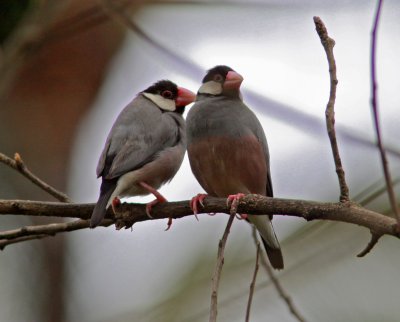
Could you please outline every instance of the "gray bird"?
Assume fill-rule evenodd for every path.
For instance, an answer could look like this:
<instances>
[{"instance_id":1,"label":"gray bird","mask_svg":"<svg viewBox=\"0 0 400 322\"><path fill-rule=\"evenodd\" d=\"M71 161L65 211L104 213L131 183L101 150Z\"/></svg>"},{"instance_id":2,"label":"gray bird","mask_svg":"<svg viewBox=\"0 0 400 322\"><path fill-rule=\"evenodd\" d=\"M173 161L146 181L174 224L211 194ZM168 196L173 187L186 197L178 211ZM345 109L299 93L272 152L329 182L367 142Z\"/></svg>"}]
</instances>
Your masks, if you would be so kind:
<instances>
[{"instance_id":1,"label":"gray bird","mask_svg":"<svg viewBox=\"0 0 400 322\"><path fill-rule=\"evenodd\" d=\"M203 188L209 195L217 197L228 197L228 202L238 199L245 194L253 193L273 197L273 192L270 171L268 145L262 126L253 112L243 103L239 88L244 78L227 66L217 66L209 70L198 91L196 101L188 114L186 122L187 126L188 154L191 168L193 173ZM272 216L264 215L248 215L247 219L256 227L262 238L269 259L275 270L284 268L282 253L271 222ZM191 204L193 211L197 212L197 204L202 202L206 195L201 194L193 198Z\"/></svg>"},{"instance_id":2,"label":"gray bird","mask_svg":"<svg viewBox=\"0 0 400 322\"><path fill-rule=\"evenodd\" d=\"M171 180L177 172L182 162L186 148L186 141L185 124L182 115L186 106L195 100L195 95L190 91L180 87L168 80L161 80L138 94L122 111L117 118L108 136L96 169L97 176L102 178L99 198L91 216L90 227L95 228L104 217L107 209L110 205L114 206L119 203L118 197L146 195L150 193L154 194L157 199L147 204L146 211L150 217L151 208L155 203L167 201L157 190L165 183Z\"/></svg>"}]
</instances>

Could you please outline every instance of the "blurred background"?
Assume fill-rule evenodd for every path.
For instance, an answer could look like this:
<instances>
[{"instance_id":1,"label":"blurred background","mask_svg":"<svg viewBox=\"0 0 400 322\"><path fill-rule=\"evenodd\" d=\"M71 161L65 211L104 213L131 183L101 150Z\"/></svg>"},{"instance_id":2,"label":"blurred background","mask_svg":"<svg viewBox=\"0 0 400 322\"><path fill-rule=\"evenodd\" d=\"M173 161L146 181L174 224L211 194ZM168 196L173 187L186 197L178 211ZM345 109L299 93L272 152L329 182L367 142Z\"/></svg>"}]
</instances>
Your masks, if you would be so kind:
<instances>
[{"instance_id":1,"label":"blurred background","mask_svg":"<svg viewBox=\"0 0 400 322\"><path fill-rule=\"evenodd\" d=\"M97 200L100 182L95 175L97 161L110 128L121 109L141 91L157 80L167 78L196 92L206 70L217 64L229 65L245 77L242 87L245 102L254 110L262 123L269 142L275 197L337 202L339 190L325 127L324 113L329 93L329 77L326 57L314 27L313 16L320 16L336 41L335 52L339 81L335 111L339 146L352 198L373 210L392 216L384 187L383 174L371 120L369 65L370 34L376 1L267 0L263 1L77 1L1 0L0 5L0 152L11 156L18 151L31 170L45 181L68 194L74 202L93 202ZM215 264L218 240L222 235L228 217L200 215L199 223L192 217L175 220L170 231L165 232L166 220L139 223L131 230L117 231L112 227L61 234L55 237L8 246L0 255L0 321L79 321L83 322L142 321L208 321L211 277ZM347 224L324 222L307 223L299 219L276 216L273 221L284 252L285 269L276 274L307 321L398 321L400 256L399 240L384 236L369 255L360 259L355 256L369 241L369 230ZM384 3L379 30L377 58L381 125L394 182L400 182L400 101L398 72L400 68L400 2L389 0ZM235 220L228 242L219 294L219 321L243 321L256 253L249 224ZM295 321L263 270L259 270L250 321ZM54 200L3 164L0 168L0 199ZM160 190L168 200L185 200L202 191L192 175L186 157L183 166L172 182ZM2 230L58 220L2 216L0 223ZM137 203L153 199L147 197L131 199Z\"/></svg>"}]
</instances>

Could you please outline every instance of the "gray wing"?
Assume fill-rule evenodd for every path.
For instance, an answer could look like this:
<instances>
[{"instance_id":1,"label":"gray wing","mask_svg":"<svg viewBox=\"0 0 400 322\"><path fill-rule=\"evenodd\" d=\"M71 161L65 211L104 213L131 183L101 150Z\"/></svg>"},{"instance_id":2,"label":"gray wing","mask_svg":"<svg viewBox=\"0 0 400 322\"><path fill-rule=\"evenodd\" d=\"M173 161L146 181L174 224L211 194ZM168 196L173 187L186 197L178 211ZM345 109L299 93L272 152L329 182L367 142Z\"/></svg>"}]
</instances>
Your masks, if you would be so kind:
<instances>
[{"instance_id":1,"label":"gray wing","mask_svg":"<svg viewBox=\"0 0 400 322\"><path fill-rule=\"evenodd\" d=\"M258 139L262 145L264 151L266 164L268 173L267 174L266 191L266 195L273 198L273 190L271 178L270 163L269 151L266 137L262 126L260 122L254 113L247 107L241 110L244 112L242 117L244 118L246 123L251 130Z\"/></svg>"},{"instance_id":2,"label":"gray wing","mask_svg":"<svg viewBox=\"0 0 400 322\"><path fill-rule=\"evenodd\" d=\"M147 99L139 95L120 113L109 134L104 148L99 160L96 172L98 177L102 176L107 179L116 178L127 172L140 168L145 164L153 160L159 152L168 147L176 145L179 140L179 130L177 121L167 113L162 113L159 108Z\"/></svg>"}]
</instances>

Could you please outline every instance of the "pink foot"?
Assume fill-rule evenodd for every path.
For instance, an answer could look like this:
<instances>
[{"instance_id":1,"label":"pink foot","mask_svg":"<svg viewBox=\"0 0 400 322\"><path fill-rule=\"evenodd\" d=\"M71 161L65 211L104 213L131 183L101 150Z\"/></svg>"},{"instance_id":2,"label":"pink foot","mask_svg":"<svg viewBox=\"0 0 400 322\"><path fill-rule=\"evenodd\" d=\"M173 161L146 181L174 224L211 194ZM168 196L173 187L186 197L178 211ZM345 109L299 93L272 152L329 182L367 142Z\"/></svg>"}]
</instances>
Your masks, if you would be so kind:
<instances>
[{"instance_id":1,"label":"pink foot","mask_svg":"<svg viewBox=\"0 0 400 322\"><path fill-rule=\"evenodd\" d=\"M149 218L153 218L151 215L151 210L153 206L159 203L167 202L167 199L163 196L155 189L146 183L142 181L138 183L145 189L151 193L156 197L156 199L146 204L146 214L147 214ZM172 218L169 218L168 221L166 230L169 230L172 224Z\"/></svg>"},{"instance_id":2,"label":"pink foot","mask_svg":"<svg viewBox=\"0 0 400 322\"><path fill-rule=\"evenodd\" d=\"M245 196L246 195L242 193L238 193L236 194L227 196L226 204L229 208L230 205L230 213L237 213L237 207L239 202L241 198Z\"/></svg>"},{"instance_id":3,"label":"pink foot","mask_svg":"<svg viewBox=\"0 0 400 322\"><path fill-rule=\"evenodd\" d=\"M117 197L115 197L112 201L111 203L112 209L114 213L115 215L116 213L116 208L118 208L121 204L121 202L119 198Z\"/></svg>"},{"instance_id":4,"label":"pink foot","mask_svg":"<svg viewBox=\"0 0 400 322\"><path fill-rule=\"evenodd\" d=\"M198 220L197 214L199 213L198 205L200 204L203 208L204 207L203 200L209 195L205 194L202 194L200 193L193 197L190 202L190 206L197 220Z\"/></svg>"},{"instance_id":5,"label":"pink foot","mask_svg":"<svg viewBox=\"0 0 400 322\"><path fill-rule=\"evenodd\" d=\"M149 218L153 218L151 214L152 207L157 204L160 203L168 201L163 197L162 198L158 198L146 204L146 214L147 214Z\"/></svg>"}]
</instances>

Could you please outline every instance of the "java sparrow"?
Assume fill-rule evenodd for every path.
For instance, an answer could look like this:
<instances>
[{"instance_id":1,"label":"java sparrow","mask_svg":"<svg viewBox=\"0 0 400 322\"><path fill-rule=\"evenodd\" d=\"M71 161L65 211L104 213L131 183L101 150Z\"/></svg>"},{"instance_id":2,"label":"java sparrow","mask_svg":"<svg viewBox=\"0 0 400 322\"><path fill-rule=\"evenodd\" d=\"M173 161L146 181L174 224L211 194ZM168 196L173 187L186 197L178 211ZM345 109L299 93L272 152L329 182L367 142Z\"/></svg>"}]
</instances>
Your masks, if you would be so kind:
<instances>
[{"instance_id":1,"label":"java sparrow","mask_svg":"<svg viewBox=\"0 0 400 322\"><path fill-rule=\"evenodd\" d=\"M108 136L103 150L99 159L96 171L98 177L102 177L100 195L91 217L90 228L96 227L104 217L109 206L119 202L118 197L146 195L150 193L154 194L157 199L147 204L146 211L149 216L152 204L167 201L157 190L165 183L171 180L177 172L182 162L186 148L186 141L185 124L182 115L186 106L194 101L196 95L189 90L179 87L169 80L161 80L139 93L122 111L117 118Z\"/></svg>"},{"instance_id":2,"label":"java sparrow","mask_svg":"<svg viewBox=\"0 0 400 322\"><path fill-rule=\"evenodd\" d=\"M253 112L243 103L240 88L243 78L229 67L220 65L213 68L206 74L198 91L195 103L189 112L186 120L189 162L193 173L200 184L209 195L217 197L228 197L228 202L250 193L273 197L273 193L270 170L268 144L262 126ZM271 222L272 216L264 215L248 215L247 219L256 227L262 238L269 259L274 269L282 269L284 265L281 249ZM198 205L206 195L201 194L193 198L191 203L192 209L196 214Z\"/></svg>"}]
</instances>

